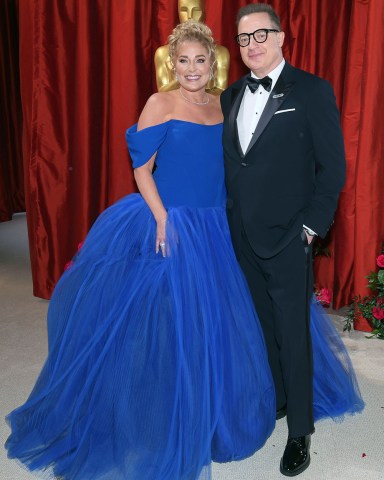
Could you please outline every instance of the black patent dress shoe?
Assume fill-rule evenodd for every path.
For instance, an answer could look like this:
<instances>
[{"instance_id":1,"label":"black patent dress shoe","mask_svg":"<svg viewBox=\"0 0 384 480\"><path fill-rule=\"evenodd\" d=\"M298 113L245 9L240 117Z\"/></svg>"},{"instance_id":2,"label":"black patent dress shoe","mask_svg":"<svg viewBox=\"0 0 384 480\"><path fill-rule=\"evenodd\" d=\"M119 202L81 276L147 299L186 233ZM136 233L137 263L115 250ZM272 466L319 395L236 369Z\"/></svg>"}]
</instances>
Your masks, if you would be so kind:
<instances>
[{"instance_id":1,"label":"black patent dress shoe","mask_svg":"<svg viewBox=\"0 0 384 480\"><path fill-rule=\"evenodd\" d=\"M285 404L283 407L277 410L276 411L276 420L278 420L284 418L287 414L287 408Z\"/></svg>"},{"instance_id":2,"label":"black patent dress shoe","mask_svg":"<svg viewBox=\"0 0 384 480\"><path fill-rule=\"evenodd\" d=\"M303 472L310 464L310 447L311 435L292 438L288 438L287 444L280 465L280 472L286 476L295 476Z\"/></svg>"}]
</instances>

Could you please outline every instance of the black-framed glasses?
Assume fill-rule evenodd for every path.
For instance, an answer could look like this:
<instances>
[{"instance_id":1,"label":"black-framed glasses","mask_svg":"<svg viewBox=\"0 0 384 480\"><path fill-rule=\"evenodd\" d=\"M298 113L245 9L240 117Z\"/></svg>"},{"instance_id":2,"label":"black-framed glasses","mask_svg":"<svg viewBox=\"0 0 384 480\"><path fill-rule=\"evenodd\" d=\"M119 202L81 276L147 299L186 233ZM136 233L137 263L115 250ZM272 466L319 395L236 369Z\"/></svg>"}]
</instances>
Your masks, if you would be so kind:
<instances>
[{"instance_id":1,"label":"black-framed glasses","mask_svg":"<svg viewBox=\"0 0 384 480\"><path fill-rule=\"evenodd\" d=\"M235 38L240 47L245 47L249 45L251 37L253 37L256 42L259 43L263 43L267 40L268 36L268 33L273 32L279 32L279 30L275 29L258 29L251 33L242 33L238 34Z\"/></svg>"}]
</instances>

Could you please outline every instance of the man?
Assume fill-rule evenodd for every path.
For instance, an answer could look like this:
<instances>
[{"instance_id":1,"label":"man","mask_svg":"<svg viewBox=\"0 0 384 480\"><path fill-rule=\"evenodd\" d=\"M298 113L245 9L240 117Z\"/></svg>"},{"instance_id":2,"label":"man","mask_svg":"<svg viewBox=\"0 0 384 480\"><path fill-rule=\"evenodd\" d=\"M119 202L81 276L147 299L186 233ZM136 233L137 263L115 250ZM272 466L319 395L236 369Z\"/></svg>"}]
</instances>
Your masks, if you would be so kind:
<instances>
[{"instance_id":1,"label":"man","mask_svg":"<svg viewBox=\"0 0 384 480\"><path fill-rule=\"evenodd\" d=\"M310 460L310 439L314 429L312 405L312 356L309 323L309 305L313 287L311 256L311 246L314 235L325 236L332 222L339 194L345 180L345 154L338 112L332 87L325 80L293 67L284 61L282 53L284 38L279 18L271 7L265 4L251 4L239 9L237 41L243 62L252 72L233 84L222 94L221 101L224 117L223 139L228 197L228 216L234 248L249 285L263 329L276 391L277 419L287 415L288 439L279 469L286 476L298 475L308 467Z\"/></svg>"}]
</instances>

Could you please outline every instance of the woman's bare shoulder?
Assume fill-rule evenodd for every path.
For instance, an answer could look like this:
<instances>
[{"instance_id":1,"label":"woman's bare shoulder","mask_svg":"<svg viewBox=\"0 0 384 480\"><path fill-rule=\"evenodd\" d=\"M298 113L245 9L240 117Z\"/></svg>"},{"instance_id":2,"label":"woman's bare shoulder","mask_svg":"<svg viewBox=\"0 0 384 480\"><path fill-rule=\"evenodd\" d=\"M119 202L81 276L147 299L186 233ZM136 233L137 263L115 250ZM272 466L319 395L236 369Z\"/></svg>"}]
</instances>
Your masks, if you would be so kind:
<instances>
[{"instance_id":1,"label":"woman's bare shoulder","mask_svg":"<svg viewBox=\"0 0 384 480\"><path fill-rule=\"evenodd\" d=\"M220 100L220 95L209 94L211 107L212 109L212 114L216 122L221 122L223 121L223 117Z\"/></svg>"},{"instance_id":2,"label":"woman's bare shoulder","mask_svg":"<svg viewBox=\"0 0 384 480\"><path fill-rule=\"evenodd\" d=\"M157 92L150 96L140 116L138 123L138 130L162 123L168 120L174 101L174 91L168 92Z\"/></svg>"}]
</instances>

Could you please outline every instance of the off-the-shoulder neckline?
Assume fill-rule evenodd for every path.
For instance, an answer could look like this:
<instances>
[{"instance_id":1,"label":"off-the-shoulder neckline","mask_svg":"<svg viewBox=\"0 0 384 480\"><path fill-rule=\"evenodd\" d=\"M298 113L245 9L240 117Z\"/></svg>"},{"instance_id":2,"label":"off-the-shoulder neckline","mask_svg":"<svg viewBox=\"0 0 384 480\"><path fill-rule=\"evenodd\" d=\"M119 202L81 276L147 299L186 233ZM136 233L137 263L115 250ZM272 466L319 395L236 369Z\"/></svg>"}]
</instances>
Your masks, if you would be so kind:
<instances>
[{"instance_id":1,"label":"off-the-shoulder neckline","mask_svg":"<svg viewBox=\"0 0 384 480\"><path fill-rule=\"evenodd\" d=\"M140 130L137 130L137 123L132 127L136 127L136 132L141 132L148 129L154 128L174 122L185 123L197 126L210 127L214 127L221 126L224 122L220 122L215 124L202 124L195 122L178 119L169 119L167 121L147 127L144 128Z\"/></svg>"},{"instance_id":2,"label":"off-the-shoulder neckline","mask_svg":"<svg viewBox=\"0 0 384 480\"><path fill-rule=\"evenodd\" d=\"M178 122L191 124L201 126L215 126L222 125L223 122L219 122L214 124L203 124L195 122L185 120L177 119L171 119L163 123L167 123L173 121Z\"/></svg>"}]
</instances>

